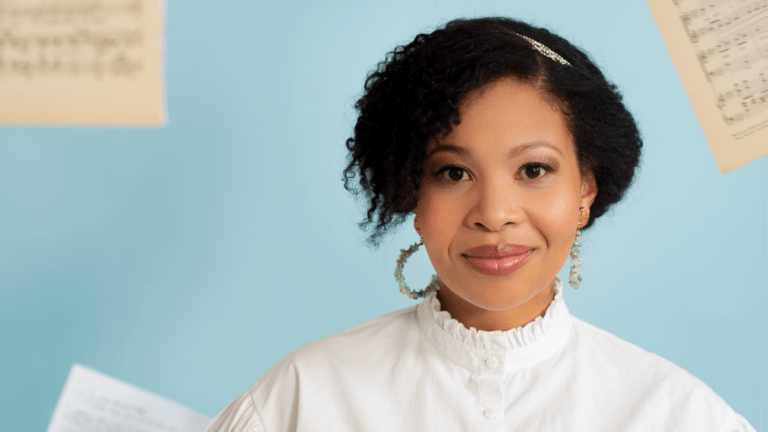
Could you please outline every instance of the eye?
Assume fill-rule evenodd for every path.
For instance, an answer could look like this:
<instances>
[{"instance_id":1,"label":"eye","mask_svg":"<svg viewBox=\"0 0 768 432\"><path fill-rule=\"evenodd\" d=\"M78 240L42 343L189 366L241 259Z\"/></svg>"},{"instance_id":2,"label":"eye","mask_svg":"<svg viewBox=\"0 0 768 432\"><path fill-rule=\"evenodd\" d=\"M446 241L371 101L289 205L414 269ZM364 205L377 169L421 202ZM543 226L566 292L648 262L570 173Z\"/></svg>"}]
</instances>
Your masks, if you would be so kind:
<instances>
[{"instance_id":1,"label":"eye","mask_svg":"<svg viewBox=\"0 0 768 432\"><path fill-rule=\"evenodd\" d=\"M468 178L468 175L465 169L455 166L447 166L440 169L436 174L437 175L443 174L442 175L444 178L453 182L458 182Z\"/></svg>"},{"instance_id":2,"label":"eye","mask_svg":"<svg viewBox=\"0 0 768 432\"><path fill-rule=\"evenodd\" d=\"M523 173L524 177L530 180L534 180L542 176L551 170L546 165L539 163L534 163L525 165L520 169Z\"/></svg>"}]
</instances>

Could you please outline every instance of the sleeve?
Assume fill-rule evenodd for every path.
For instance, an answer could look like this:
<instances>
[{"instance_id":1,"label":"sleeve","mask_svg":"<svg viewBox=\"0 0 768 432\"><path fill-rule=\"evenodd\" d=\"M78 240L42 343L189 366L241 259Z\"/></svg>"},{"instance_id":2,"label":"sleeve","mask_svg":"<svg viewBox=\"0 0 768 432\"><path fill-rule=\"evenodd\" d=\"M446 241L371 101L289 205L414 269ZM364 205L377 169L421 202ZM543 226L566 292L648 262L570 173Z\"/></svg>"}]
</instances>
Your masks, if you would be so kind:
<instances>
[{"instance_id":1,"label":"sleeve","mask_svg":"<svg viewBox=\"0 0 768 432\"><path fill-rule=\"evenodd\" d=\"M724 432L757 432L744 417L734 411L732 414L733 424Z\"/></svg>"},{"instance_id":2,"label":"sleeve","mask_svg":"<svg viewBox=\"0 0 768 432\"><path fill-rule=\"evenodd\" d=\"M266 432L254 404L249 390L231 403L218 414L207 427L204 432Z\"/></svg>"}]
</instances>

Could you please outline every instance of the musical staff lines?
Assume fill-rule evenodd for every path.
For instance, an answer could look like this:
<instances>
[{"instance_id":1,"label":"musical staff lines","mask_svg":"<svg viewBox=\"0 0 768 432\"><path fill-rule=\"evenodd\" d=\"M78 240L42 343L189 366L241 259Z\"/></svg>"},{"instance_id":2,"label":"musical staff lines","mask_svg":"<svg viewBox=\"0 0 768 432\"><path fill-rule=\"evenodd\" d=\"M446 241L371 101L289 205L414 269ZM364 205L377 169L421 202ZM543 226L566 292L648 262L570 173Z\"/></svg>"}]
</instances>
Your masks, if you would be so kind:
<instances>
[{"instance_id":1,"label":"musical staff lines","mask_svg":"<svg viewBox=\"0 0 768 432\"><path fill-rule=\"evenodd\" d=\"M42 1L38 0L0 0L0 81L14 77L24 77L29 80L43 77L64 76L84 78L90 77L97 80L110 79L131 79L144 68L142 57L145 38L142 22L143 7L141 0L69 0Z\"/></svg>"},{"instance_id":2,"label":"musical staff lines","mask_svg":"<svg viewBox=\"0 0 768 432\"><path fill-rule=\"evenodd\" d=\"M101 24L108 18L116 16L132 16L137 20L141 19L142 7L142 2L138 0L117 3L97 0L76 1L78 0L39 2L31 4L27 2L18 3L10 0L0 0L0 25L14 25L21 21L27 21L37 25L43 25L47 26L65 24Z\"/></svg>"},{"instance_id":3,"label":"musical staff lines","mask_svg":"<svg viewBox=\"0 0 768 432\"><path fill-rule=\"evenodd\" d=\"M649 6L720 171L726 173L768 154L768 0L646 0Z\"/></svg>"},{"instance_id":4,"label":"musical staff lines","mask_svg":"<svg viewBox=\"0 0 768 432\"><path fill-rule=\"evenodd\" d=\"M697 57L700 65L710 85L713 97L726 125L734 125L768 109L768 0L678 0L673 2L676 6L682 23L690 42L698 50Z\"/></svg>"}]
</instances>

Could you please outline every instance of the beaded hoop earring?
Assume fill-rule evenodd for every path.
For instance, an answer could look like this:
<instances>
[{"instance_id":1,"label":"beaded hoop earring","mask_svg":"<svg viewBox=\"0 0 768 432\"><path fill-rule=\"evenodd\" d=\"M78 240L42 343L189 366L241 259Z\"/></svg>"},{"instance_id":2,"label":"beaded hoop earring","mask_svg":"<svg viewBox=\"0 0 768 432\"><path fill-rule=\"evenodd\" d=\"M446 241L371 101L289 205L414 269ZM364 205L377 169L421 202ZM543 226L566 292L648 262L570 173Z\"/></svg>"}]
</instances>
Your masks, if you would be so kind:
<instances>
[{"instance_id":1,"label":"beaded hoop earring","mask_svg":"<svg viewBox=\"0 0 768 432\"><path fill-rule=\"evenodd\" d=\"M396 262L396 268L394 274L400 288L400 292L406 294L409 298L414 299L422 298L432 292L435 292L439 290L439 286L437 282L440 278L435 274L433 275L427 288L417 291L412 291L408 286L402 273L402 270L407 260L412 254L418 250L420 246L424 244L423 237L420 236L420 241L415 243L406 250L401 248L399 257Z\"/></svg>"},{"instance_id":2,"label":"beaded hoop earring","mask_svg":"<svg viewBox=\"0 0 768 432\"><path fill-rule=\"evenodd\" d=\"M569 284L575 289L579 289L582 278L579 269L581 262L578 258L579 258L578 253L581 249L581 238L580 231L581 230L577 229L577 233L573 244L570 253L571 262L571 266L569 276Z\"/></svg>"},{"instance_id":3,"label":"beaded hoop earring","mask_svg":"<svg viewBox=\"0 0 768 432\"><path fill-rule=\"evenodd\" d=\"M578 254L581 249L581 235L580 228L587 224L589 217L589 209L581 207L580 209L579 222L579 229L577 229L576 236L570 252L571 266L569 276L569 284L575 289L579 290L582 279L579 269L581 262Z\"/></svg>"}]
</instances>

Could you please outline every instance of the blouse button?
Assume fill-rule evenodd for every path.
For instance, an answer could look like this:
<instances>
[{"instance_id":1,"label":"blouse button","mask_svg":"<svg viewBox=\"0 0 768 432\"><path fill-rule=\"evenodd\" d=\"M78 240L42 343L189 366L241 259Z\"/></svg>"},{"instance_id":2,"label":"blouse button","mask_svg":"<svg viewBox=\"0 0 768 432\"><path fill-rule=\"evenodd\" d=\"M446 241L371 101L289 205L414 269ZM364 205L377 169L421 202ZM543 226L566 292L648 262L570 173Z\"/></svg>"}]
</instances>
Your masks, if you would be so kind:
<instances>
[{"instance_id":1,"label":"blouse button","mask_svg":"<svg viewBox=\"0 0 768 432\"><path fill-rule=\"evenodd\" d=\"M493 408L486 408L483 413L485 417L489 419L493 418L496 414L496 410Z\"/></svg>"},{"instance_id":2,"label":"blouse button","mask_svg":"<svg viewBox=\"0 0 768 432\"><path fill-rule=\"evenodd\" d=\"M496 357L490 357L485 360L485 362L486 366L491 369L496 368L494 367L498 366L498 361Z\"/></svg>"}]
</instances>

